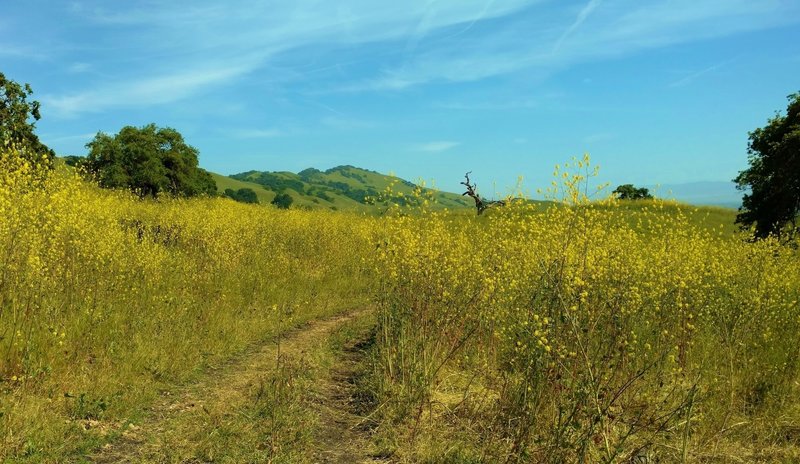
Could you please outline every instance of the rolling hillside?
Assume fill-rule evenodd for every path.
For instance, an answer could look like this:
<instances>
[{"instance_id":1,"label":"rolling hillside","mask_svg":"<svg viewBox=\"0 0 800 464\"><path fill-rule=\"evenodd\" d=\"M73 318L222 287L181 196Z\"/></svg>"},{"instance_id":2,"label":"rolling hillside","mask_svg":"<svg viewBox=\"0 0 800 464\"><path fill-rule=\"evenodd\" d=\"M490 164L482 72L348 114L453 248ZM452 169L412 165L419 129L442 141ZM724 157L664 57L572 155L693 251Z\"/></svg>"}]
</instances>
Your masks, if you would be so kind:
<instances>
[{"instance_id":1,"label":"rolling hillside","mask_svg":"<svg viewBox=\"0 0 800 464\"><path fill-rule=\"evenodd\" d=\"M244 188L249 188L255 192L260 204L269 204L275 196L275 192L266 190L260 185L235 179L221 174L211 173L211 174L217 185L217 191L221 194L227 189L238 190Z\"/></svg>"},{"instance_id":2,"label":"rolling hillside","mask_svg":"<svg viewBox=\"0 0 800 464\"><path fill-rule=\"evenodd\" d=\"M261 204L268 203L279 193L288 193L294 200L294 205L312 208L323 208L339 210L354 210L371 211L381 206L369 202L391 185L393 192L399 197L394 201L401 201L413 192L416 187L413 183L391 176L351 166L339 166L325 171L309 168L298 173L286 172L270 172L250 171L229 176L214 174L220 193L227 188L235 189L250 188L255 190ZM435 199L438 206L444 208L459 208L471 205L468 199L454 193L429 190Z\"/></svg>"}]
</instances>

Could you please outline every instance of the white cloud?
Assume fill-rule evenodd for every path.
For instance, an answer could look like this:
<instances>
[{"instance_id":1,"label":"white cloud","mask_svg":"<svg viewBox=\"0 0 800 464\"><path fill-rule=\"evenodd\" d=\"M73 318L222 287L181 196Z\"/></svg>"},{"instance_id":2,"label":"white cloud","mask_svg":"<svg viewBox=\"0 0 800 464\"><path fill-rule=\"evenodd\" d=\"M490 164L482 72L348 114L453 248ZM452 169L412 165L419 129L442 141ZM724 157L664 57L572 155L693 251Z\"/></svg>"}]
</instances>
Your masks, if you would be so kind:
<instances>
[{"instance_id":1,"label":"white cloud","mask_svg":"<svg viewBox=\"0 0 800 464\"><path fill-rule=\"evenodd\" d=\"M491 35L455 43L445 43L396 67L382 70L381 76L346 86L343 90L395 90L432 82L468 82L521 71L530 79L543 79L559 70L576 64L635 54L649 49L709 39L800 22L800 3L789 3L772 0L757 2L745 0L658 0L643 2L636 0L606 0L599 8L600 1L589 1L575 17L563 18L566 29L553 27L559 18L531 14L508 20L509 24Z\"/></svg>"},{"instance_id":2,"label":"white cloud","mask_svg":"<svg viewBox=\"0 0 800 464\"><path fill-rule=\"evenodd\" d=\"M460 142L450 141L431 141L417 146L416 150L420 151L429 152L441 152L446 151L460 145Z\"/></svg>"},{"instance_id":3,"label":"white cloud","mask_svg":"<svg viewBox=\"0 0 800 464\"><path fill-rule=\"evenodd\" d=\"M54 95L44 95L41 100L44 107L58 115L67 117L86 112L98 112L111 107L161 104L174 102L195 94L208 86L228 81L245 73L249 68L245 65L237 66L213 66L208 68L157 76L133 82L119 82L76 93L58 96Z\"/></svg>"},{"instance_id":4,"label":"white cloud","mask_svg":"<svg viewBox=\"0 0 800 464\"><path fill-rule=\"evenodd\" d=\"M553 49L554 53L558 51L564 41L580 27L589 16L600 4L602 0L590 0L579 12L575 20L562 34L558 39Z\"/></svg>"},{"instance_id":5,"label":"white cloud","mask_svg":"<svg viewBox=\"0 0 800 464\"><path fill-rule=\"evenodd\" d=\"M278 54L310 46L360 45L389 40L402 40L411 36L421 40L433 31L452 26L506 15L530 4L532 0L505 0L501 1L463 0L439 4L426 0L411 0L393 5L365 0L352 0L346 3L310 0L282 1L236 0L220 5L209 0L194 2L192 6L169 2L153 2L146 6L123 9L99 0L72 3L71 13L89 22L104 26L113 25L120 33L119 54L142 60L145 64L134 71L118 72L92 88L70 94L52 95L43 100L58 113L65 116L117 106L136 106L168 103L186 98L212 86L228 83L261 67ZM395 82L394 87L402 88L416 83ZM142 55L157 58L148 62ZM128 30L136 33L124 35Z\"/></svg>"},{"instance_id":6,"label":"white cloud","mask_svg":"<svg viewBox=\"0 0 800 464\"><path fill-rule=\"evenodd\" d=\"M188 6L183 2L152 2L128 8L102 0L74 1L69 20L90 28L113 25L115 33L108 44L116 49L117 66L107 66L102 60L74 63L74 70L104 69L103 81L86 80L83 88L42 98L44 104L63 117L121 106L142 106L172 103L231 83L264 69L264 80L287 82L313 82L315 90L378 91L401 91L415 86L440 82L470 82L521 71L529 81L543 78L573 64L638 53L644 50L800 22L800 3L777 0L602 0L590 0L577 10L541 0L462 0L450 2L411 0L394 4L369 0L322 2L315 0L232 0L223 5L210 0L197 0ZM311 80L311 72L339 69L339 63L331 64L342 50L348 51L342 62L366 62L379 57L358 81L341 74L336 80L321 84ZM63 37L66 49L94 48L95 44L74 42L75 37ZM0 55L20 53L19 49L0 45ZM503 24L481 27L502 17ZM282 67L274 63L280 59L291 64ZM380 43L380 51L369 48Z\"/></svg>"}]
</instances>

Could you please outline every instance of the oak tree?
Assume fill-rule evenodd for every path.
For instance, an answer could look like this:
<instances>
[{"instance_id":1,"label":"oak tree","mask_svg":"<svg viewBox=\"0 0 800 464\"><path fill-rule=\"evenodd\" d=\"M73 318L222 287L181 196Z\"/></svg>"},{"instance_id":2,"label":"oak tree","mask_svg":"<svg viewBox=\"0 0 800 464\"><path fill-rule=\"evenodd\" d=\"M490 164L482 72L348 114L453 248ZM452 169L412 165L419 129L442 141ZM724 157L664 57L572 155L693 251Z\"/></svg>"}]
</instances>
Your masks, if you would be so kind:
<instances>
[{"instance_id":1,"label":"oak tree","mask_svg":"<svg viewBox=\"0 0 800 464\"><path fill-rule=\"evenodd\" d=\"M736 222L744 228L754 227L755 237L762 238L773 235L783 238L790 238L797 234L799 228L798 217L800 213L800 93L789 95L786 115L776 113L774 117L770 118L765 126L749 133L748 153L749 168L741 171L734 181L739 189L746 192Z\"/></svg>"},{"instance_id":2,"label":"oak tree","mask_svg":"<svg viewBox=\"0 0 800 464\"><path fill-rule=\"evenodd\" d=\"M93 175L102 188L129 188L143 197L148 196L156 197L164 193L178 196L215 195L217 190L216 183L208 172L198 167L198 150L186 143L179 132L171 128L158 128L154 123L141 127L125 126L117 135L111 135L100 132L86 146L89 152L84 165L89 173Z\"/></svg>"}]
</instances>

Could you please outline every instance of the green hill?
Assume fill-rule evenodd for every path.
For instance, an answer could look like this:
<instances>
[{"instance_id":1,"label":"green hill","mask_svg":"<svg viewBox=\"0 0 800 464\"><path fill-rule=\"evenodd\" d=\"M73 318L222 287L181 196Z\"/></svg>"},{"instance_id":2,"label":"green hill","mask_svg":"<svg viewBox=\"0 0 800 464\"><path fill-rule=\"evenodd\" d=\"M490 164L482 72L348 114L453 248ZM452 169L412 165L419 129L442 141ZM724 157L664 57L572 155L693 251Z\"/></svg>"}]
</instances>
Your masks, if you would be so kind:
<instances>
[{"instance_id":1,"label":"green hill","mask_svg":"<svg viewBox=\"0 0 800 464\"><path fill-rule=\"evenodd\" d=\"M220 192L228 188L236 190L242 188L250 188L256 191L260 204L270 203L277 193L286 193L293 197L295 206L344 210L373 211L386 203L374 204L374 200L391 184L393 193L398 196L393 200L403 202L418 186L406 180L351 166L339 166L325 171L310 168L297 173L279 171L274 172L249 171L229 176L213 175ZM469 200L455 193L426 189L426 192L435 198L435 206L442 208L460 208L470 206Z\"/></svg>"},{"instance_id":2,"label":"green hill","mask_svg":"<svg viewBox=\"0 0 800 464\"><path fill-rule=\"evenodd\" d=\"M217 191L221 194L227 189L238 190L244 188L248 188L254 191L260 204L268 204L273 200L275 193L271 191L267 191L260 185L235 179L230 177L214 173L211 174L217 185Z\"/></svg>"}]
</instances>

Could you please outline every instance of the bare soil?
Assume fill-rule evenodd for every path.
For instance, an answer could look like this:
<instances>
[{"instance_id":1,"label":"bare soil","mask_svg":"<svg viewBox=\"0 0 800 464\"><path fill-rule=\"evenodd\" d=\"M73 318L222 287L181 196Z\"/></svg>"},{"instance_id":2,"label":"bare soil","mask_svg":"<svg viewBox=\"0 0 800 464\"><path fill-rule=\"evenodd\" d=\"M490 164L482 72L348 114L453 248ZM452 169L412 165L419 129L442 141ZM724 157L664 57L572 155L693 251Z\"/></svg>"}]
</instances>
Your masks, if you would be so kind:
<instances>
[{"instance_id":1,"label":"bare soil","mask_svg":"<svg viewBox=\"0 0 800 464\"><path fill-rule=\"evenodd\" d=\"M313 462L331 464L387 462L387 457L378 455L370 439L374 424L369 415L371 411L369 400L364 398L358 386L359 377L363 375L369 343L369 339L356 339L348 341L327 379L319 384L318 395L318 407L321 425L317 433L316 446L313 455Z\"/></svg>"}]
</instances>

